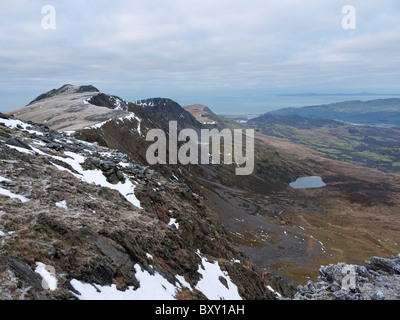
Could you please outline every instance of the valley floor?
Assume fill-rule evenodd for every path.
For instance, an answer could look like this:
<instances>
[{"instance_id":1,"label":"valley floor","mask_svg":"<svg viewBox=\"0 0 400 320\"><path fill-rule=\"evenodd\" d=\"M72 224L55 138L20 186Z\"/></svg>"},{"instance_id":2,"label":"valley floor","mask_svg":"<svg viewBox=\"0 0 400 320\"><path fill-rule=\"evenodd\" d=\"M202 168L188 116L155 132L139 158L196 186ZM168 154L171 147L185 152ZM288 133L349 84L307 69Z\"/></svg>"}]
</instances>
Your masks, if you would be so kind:
<instances>
[{"instance_id":1,"label":"valley floor","mask_svg":"<svg viewBox=\"0 0 400 320\"><path fill-rule=\"evenodd\" d=\"M316 174L321 175L327 186L313 189L294 189L288 186L285 190L267 195L238 189L217 183L208 183L207 199L211 206L217 209L230 237L242 248L251 261L264 270L272 271L282 275L298 284L304 284L310 279L317 279L319 266L341 262L362 264L373 256L390 258L400 253L400 175L383 173L379 171L325 158L316 151L308 152L308 148L286 142L281 145L279 139L260 135L257 143L283 151L290 150L292 154L294 149L300 161L306 159L315 161Z\"/></svg>"}]
</instances>

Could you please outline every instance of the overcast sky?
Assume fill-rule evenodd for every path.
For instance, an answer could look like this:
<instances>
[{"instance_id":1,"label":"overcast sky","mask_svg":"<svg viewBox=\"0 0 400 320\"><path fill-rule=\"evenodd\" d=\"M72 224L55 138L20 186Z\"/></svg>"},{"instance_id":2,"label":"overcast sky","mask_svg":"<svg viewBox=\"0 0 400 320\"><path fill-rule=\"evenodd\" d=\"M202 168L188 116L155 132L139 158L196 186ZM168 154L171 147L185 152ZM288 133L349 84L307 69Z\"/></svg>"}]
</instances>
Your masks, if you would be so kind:
<instances>
[{"instance_id":1,"label":"overcast sky","mask_svg":"<svg viewBox=\"0 0 400 320\"><path fill-rule=\"evenodd\" d=\"M102 92L118 95L127 100L132 100L159 96L172 98L182 104L222 101L224 97L237 97L250 99L272 93L288 94L306 92L328 93L339 92L355 92L400 93L400 0L300 0L135 0L131 1L75 0L0 0L0 112L25 105L41 93L68 83L80 85L93 84ZM45 30L42 26L43 15L42 7L51 4L56 10L56 30ZM342 20L346 15L341 13L343 5L352 5L356 10L356 29L343 29Z\"/></svg>"}]
</instances>

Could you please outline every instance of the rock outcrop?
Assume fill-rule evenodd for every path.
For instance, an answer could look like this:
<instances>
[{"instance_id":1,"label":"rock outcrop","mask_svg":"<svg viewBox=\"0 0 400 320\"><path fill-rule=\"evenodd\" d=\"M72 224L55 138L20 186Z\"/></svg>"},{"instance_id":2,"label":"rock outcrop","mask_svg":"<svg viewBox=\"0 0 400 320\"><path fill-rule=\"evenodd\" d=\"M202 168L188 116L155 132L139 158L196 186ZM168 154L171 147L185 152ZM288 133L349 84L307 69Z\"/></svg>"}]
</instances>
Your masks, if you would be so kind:
<instances>
[{"instance_id":1,"label":"rock outcrop","mask_svg":"<svg viewBox=\"0 0 400 320\"><path fill-rule=\"evenodd\" d=\"M334 265L322 266L319 271L320 275L316 282L309 281L306 285L297 287L297 292L294 297L295 300L400 300L400 255L390 259L377 257L373 257L363 266L341 263Z\"/></svg>"},{"instance_id":2,"label":"rock outcrop","mask_svg":"<svg viewBox=\"0 0 400 320\"><path fill-rule=\"evenodd\" d=\"M174 101L170 99L164 98L150 98L152 99L147 99L136 101L133 103L143 108L150 114L162 122L167 123L170 121L177 121L179 131L183 129L188 128L199 130L203 128L203 125L199 122L196 119L193 115L182 108L179 104Z\"/></svg>"},{"instance_id":3,"label":"rock outcrop","mask_svg":"<svg viewBox=\"0 0 400 320\"><path fill-rule=\"evenodd\" d=\"M276 299L276 294L267 288L274 284L263 278L261 270L254 266L227 235L216 214L186 183L165 176L140 164L126 154L73 138L38 124L23 122L0 114L0 299L78 299L124 297L140 299L149 298L188 299ZM207 288L207 281L212 282L212 288Z\"/></svg>"}]
</instances>

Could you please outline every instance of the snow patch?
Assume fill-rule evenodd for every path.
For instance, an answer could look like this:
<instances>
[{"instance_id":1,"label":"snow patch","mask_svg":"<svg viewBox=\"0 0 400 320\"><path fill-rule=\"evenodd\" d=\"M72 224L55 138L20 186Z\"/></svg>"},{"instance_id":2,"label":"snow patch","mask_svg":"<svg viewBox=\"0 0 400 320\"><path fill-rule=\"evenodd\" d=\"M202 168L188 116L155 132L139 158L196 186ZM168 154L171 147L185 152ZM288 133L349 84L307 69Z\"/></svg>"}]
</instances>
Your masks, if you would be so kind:
<instances>
[{"instance_id":1,"label":"snow patch","mask_svg":"<svg viewBox=\"0 0 400 320\"><path fill-rule=\"evenodd\" d=\"M179 223L177 223L175 218L171 218L168 224L168 226L171 226L173 225L177 228L175 229L179 229Z\"/></svg>"},{"instance_id":2,"label":"snow patch","mask_svg":"<svg viewBox=\"0 0 400 320\"><path fill-rule=\"evenodd\" d=\"M109 119L100 123L98 123L94 125L86 127L84 128L94 129L96 129L100 128L107 123L113 120L111 119Z\"/></svg>"},{"instance_id":3,"label":"snow patch","mask_svg":"<svg viewBox=\"0 0 400 320\"><path fill-rule=\"evenodd\" d=\"M146 252L146 257L152 260L153 260L153 256L151 254L147 253Z\"/></svg>"},{"instance_id":4,"label":"snow patch","mask_svg":"<svg viewBox=\"0 0 400 320\"><path fill-rule=\"evenodd\" d=\"M122 162L122 161L118 163L119 166L123 168L126 168L130 166L130 164L125 162Z\"/></svg>"},{"instance_id":5,"label":"snow patch","mask_svg":"<svg viewBox=\"0 0 400 320\"><path fill-rule=\"evenodd\" d=\"M7 147L14 149L20 152L20 153L24 153L33 155L36 153L32 150L30 150L23 148L11 145L8 145L7 143Z\"/></svg>"},{"instance_id":6,"label":"snow patch","mask_svg":"<svg viewBox=\"0 0 400 320\"><path fill-rule=\"evenodd\" d=\"M35 130L31 130L32 126L26 123L19 120L12 119L8 119L0 118L0 123L2 123L8 127L12 129L20 129L25 130L32 134L37 134L35 135L43 136L43 133Z\"/></svg>"},{"instance_id":7,"label":"snow patch","mask_svg":"<svg viewBox=\"0 0 400 320\"><path fill-rule=\"evenodd\" d=\"M87 283L74 279L70 282L75 292L70 291L80 300L175 300L177 292L185 288L195 289L185 280L184 276L176 275L176 285L172 284L156 271L153 276L137 264L135 266L135 275L140 285L136 290L133 286L129 286L124 292L117 289L115 284L108 286L103 286ZM209 262L197 251L202 260L202 266L199 266L199 271L201 278L195 288L203 293L209 300L219 300L223 299L230 300L242 300L238 292L238 288L231 280L227 272L221 270L217 262ZM152 255L147 252L146 257L150 259L154 259ZM223 277L226 286L220 281Z\"/></svg>"},{"instance_id":8,"label":"snow patch","mask_svg":"<svg viewBox=\"0 0 400 320\"><path fill-rule=\"evenodd\" d=\"M6 196L12 199L17 199L19 200L23 203L25 203L29 201L29 199L25 197L14 193L8 190L1 187L0 188L0 195Z\"/></svg>"},{"instance_id":9,"label":"snow patch","mask_svg":"<svg viewBox=\"0 0 400 320\"><path fill-rule=\"evenodd\" d=\"M202 266L200 266L198 271L201 275L201 278L197 284L196 289L200 291L210 300L242 300L238 292L238 288L231 280L227 272L220 269L218 262L208 262L201 254L199 250L197 252L202 261ZM226 280L227 287L221 282L221 278Z\"/></svg>"},{"instance_id":10,"label":"snow patch","mask_svg":"<svg viewBox=\"0 0 400 320\"><path fill-rule=\"evenodd\" d=\"M0 177L0 182L10 182L12 181L8 179L1 176Z\"/></svg>"},{"instance_id":11,"label":"snow patch","mask_svg":"<svg viewBox=\"0 0 400 320\"><path fill-rule=\"evenodd\" d=\"M68 209L67 203L66 200L62 200L64 201L56 202L56 203L55 205L60 208L67 209Z\"/></svg>"},{"instance_id":12,"label":"snow patch","mask_svg":"<svg viewBox=\"0 0 400 320\"><path fill-rule=\"evenodd\" d=\"M152 101L145 102L139 101L135 101L134 104L135 104L142 107L154 107L155 105L156 104ZM165 106L165 103L164 104Z\"/></svg>"},{"instance_id":13,"label":"snow patch","mask_svg":"<svg viewBox=\"0 0 400 320\"><path fill-rule=\"evenodd\" d=\"M150 274L146 271L142 270L140 266L136 263L135 268L135 275L140 284L140 287L136 289L133 287L128 287L124 292L117 289L115 284L108 286L93 285L88 283L84 283L78 280L74 279L70 282L74 289L81 294L72 293L80 300L174 300L176 292L181 286L176 287L169 282L157 272L153 275Z\"/></svg>"},{"instance_id":14,"label":"snow patch","mask_svg":"<svg viewBox=\"0 0 400 320\"><path fill-rule=\"evenodd\" d=\"M45 281L50 291L53 291L57 289L57 286L58 282L55 276L56 275L54 275L48 271L48 269L46 265L40 262L36 262L37 268L36 266L35 272L39 273L42 277L43 281Z\"/></svg>"},{"instance_id":15,"label":"snow patch","mask_svg":"<svg viewBox=\"0 0 400 320\"><path fill-rule=\"evenodd\" d=\"M268 289L269 290L274 293L277 297L281 297L281 294L273 289L272 287L268 285L267 287Z\"/></svg>"},{"instance_id":16,"label":"snow patch","mask_svg":"<svg viewBox=\"0 0 400 320\"><path fill-rule=\"evenodd\" d=\"M53 163L59 170L65 171L69 172L79 179L90 184L94 184L109 188L115 190L119 192L131 203L135 206L141 209L140 201L136 197L134 193L135 186L125 174L125 183L121 182L115 185L108 182L102 171L98 169L94 170L84 170L81 165L85 160L85 157L73 152L67 151L63 153L68 157L66 158L55 156L50 156L53 158L66 163L70 165L73 169L80 174L76 174L65 168L58 166Z\"/></svg>"},{"instance_id":17,"label":"snow patch","mask_svg":"<svg viewBox=\"0 0 400 320\"><path fill-rule=\"evenodd\" d=\"M75 132L76 131L63 131L64 134L69 137L73 135Z\"/></svg>"}]
</instances>

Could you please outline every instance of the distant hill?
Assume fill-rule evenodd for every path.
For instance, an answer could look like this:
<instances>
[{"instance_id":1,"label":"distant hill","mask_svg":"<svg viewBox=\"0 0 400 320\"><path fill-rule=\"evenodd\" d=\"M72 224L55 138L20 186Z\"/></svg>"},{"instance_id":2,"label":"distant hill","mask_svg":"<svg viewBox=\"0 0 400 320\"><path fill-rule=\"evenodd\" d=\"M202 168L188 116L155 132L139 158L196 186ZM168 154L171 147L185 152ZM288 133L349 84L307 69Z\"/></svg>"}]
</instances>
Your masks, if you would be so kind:
<instances>
[{"instance_id":1,"label":"distant hill","mask_svg":"<svg viewBox=\"0 0 400 320\"><path fill-rule=\"evenodd\" d=\"M73 131L105 121L115 117L122 117L130 114L126 107L127 103L118 97L110 96L100 93L98 89L90 85L79 86L67 84L57 89L53 89L40 95L24 107L8 112L9 115L13 115L24 121L31 121L44 124L53 130L64 131Z\"/></svg>"},{"instance_id":2,"label":"distant hill","mask_svg":"<svg viewBox=\"0 0 400 320\"><path fill-rule=\"evenodd\" d=\"M277 115L268 113L255 118L248 120L248 124L270 124L268 125L275 124L282 125L293 126L300 129L313 129L321 127L332 124L338 124L338 122L334 120L325 119L309 118L305 118L300 116L296 114L284 115Z\"/></svg>"},{"instance_id":3,"label":"distant hill","mask_svg":"<svg viewBox=\"0 0 400 320\"><path fill-rule=\"evenodd\" d=\"M57 89L53 89L40 95L26 106L7 113L13 115L24 121L32 121L45 124L52 130L65 131L74 131L78 130L105 122L111 119L118 119L122 117L128 116L133 112L143 119L148 120L149 115L163 122L174 121L178 121L178 129L189 128L199 130L203 128L202 124L197 121L190 113L186 111L177 103L170 99L162 98L154 98L142 100L134 102L128 102L118 96L102 93L98 89L91 85L85 85L81 86L66 84Z\"/></svg>"},{"instance_id":4,"label":"distant hill","mask_svg":"<svg viewBox=\"0 0 400 320\"><path fill-rule=\"evenodd\" d=\"M286 139L290 141L304 145L325 153L330 158L376 169L386 172L400 172L400 129L396 127L391 128L385 127L377 127L354 125L348 123L327 119L305 118L296 114L280 115L268 113L248 121L247 126L263 134Z\"/></svg>"},{"instance_id":5,"label":"distant hill","mask_svg":"<svg viewBox=\"0 0 400 320\"><path fill-rule=\"evenodd\" d=\"M392 98L390 99L379 99L367 101L354 100L322 105L308 106L297 108L285 108L274 111L268 112L268 114L281 115L291 115L295 114L307 118L333 119L351 123L378 126L393 126L400 127L400 98Z\"/></svg>"},{"instance_id":6,"label":"distant hill","mask_svg":"<svg viewBox=\"0 0 400 320\"><path fill-rule=\"evenodd\" d=\"M219 116L213 112L210 108L201 104L195 104L182 107L188 112L192 114L196 119L199 122L206 128L216 128L220 130L227 128L242 128L237 123L229 120L224 117Z\"/></svg>"}]
</instances>

